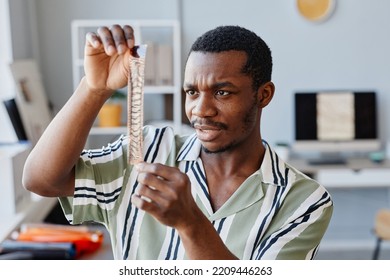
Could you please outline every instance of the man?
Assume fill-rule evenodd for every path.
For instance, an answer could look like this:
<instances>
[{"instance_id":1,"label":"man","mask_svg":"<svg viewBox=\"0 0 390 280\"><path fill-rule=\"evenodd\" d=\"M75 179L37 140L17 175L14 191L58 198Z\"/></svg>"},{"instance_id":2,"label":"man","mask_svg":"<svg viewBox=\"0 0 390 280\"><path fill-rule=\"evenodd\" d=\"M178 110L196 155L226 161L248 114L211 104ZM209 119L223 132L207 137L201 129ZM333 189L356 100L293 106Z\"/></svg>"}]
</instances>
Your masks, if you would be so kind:
<instances>
[{"instance_id":1,"label":"man","mask_svg":"<svg viewBox=\"0 0 390 280\"><path fill-rule=\"evenodd\" d=\"M262 110L272 99L275 89L271 81L272 63L271 53L265 42L254 33L238 26L222 26L208 32L195 41L187 59L183 86L186 93L186 113L196 133L187 137L176 136L171 128L156 128L148 126L144 128L144 162L134 166L128 165L127 154L128 137L124 136L101 150L82 151L89 131L101 107L115 89L124 87L127 83L129 50L134 47L133 31L130 26L116 26L110 28L102 27L97 32L88 34L85 49L85 76L71 98L54 119L31 153L25 165L24 182L26 188L41 195L59 197L66 216L71 223L76 224L91 220L103 223L110 232L115 259L313 259L330 220L333 206L329 193L320 185L281 160L261 137L260 124Z\"/></svg>"}]
</instances>

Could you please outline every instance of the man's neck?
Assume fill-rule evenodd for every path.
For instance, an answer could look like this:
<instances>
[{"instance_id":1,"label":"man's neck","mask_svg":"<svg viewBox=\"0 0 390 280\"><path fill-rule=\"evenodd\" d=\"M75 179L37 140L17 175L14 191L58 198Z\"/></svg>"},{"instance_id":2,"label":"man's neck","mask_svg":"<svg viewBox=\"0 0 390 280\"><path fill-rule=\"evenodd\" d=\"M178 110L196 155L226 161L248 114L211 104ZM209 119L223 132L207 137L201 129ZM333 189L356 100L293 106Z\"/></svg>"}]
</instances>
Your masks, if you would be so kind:
<instances>
[{"instance_id":1,"label":"man's neck","mask_svg":"<svg viewBox=\"0 0 390 280\"><path fill-rule=\"evenodd\" d=\"M245 180L260 168L265 152L265 148L260 140L260 144L254 147L249 151L244 151L237 149L237 151L233 150L217 153L207 153L203 151L201 152L201 156L203 163L206 176L207 185L209 190L210 198L210 202L214 211L217 211L233 194L242 184Z\"/></svg>"},{"instance_id":2,"label":"man's neck","mask_svg":"<svg viewBox=\"0 0 390 280\"><path fill-rule=\"evenodd\" d=\"M222 152L214 153L206 152L202 149L201 153L201 157L205 170L208 171L207 173L225 177L234 176L244 176L248 177L260 168L265 152L265 147L260 139L256 144L251 146L250 149L240 149L239 147L230 149Z\"/></svg>"}]
</instances>

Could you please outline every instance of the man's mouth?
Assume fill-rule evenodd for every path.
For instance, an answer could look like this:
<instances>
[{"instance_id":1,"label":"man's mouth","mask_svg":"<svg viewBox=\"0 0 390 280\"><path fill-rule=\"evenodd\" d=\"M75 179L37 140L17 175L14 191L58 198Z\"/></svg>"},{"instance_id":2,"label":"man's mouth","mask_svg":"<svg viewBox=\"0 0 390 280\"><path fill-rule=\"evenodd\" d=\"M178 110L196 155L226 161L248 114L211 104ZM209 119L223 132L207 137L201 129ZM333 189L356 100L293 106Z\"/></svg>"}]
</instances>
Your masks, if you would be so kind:
<instances>
[{"instance_id":1,"label":"man's mouth","mask_svg":"<svg viewBox=\"0 0 390 280\"><path fill-rule=\"evenodd\" d=\"M206 125L194 124L193 128L194 127L197 130L207 131L214 130L221 130L221 128L214 126Z\"/></svg>"},{"instance_id":2,"label":"man's mouth","mask_svg":"<svg viewBox=\"0 0 390 280\"><path fill-rule=\"evenodd\" d=\"M191 126L196 129L205 130L225 130L227 129L227 125L223 123L211 121L210 120L204 121L202 121L198 119L191 121Z\"/></svg>"},{"instance_id":3,"label":"man's mouth","mask_svg":"<svg viewBox=\"0 0 390 280\"><path fill-rule=\"evenodd\" d=\"M217 123L215 124L204 124L193 122L192 121L192 126L196 131L199 140L206 142L209 142L215 140L221 133L224 129L225 125Z\"/></svg>"},{"instance_id":4,"label":"man's mouth","mask_svg":"<svg viewBox=\"0 0 390 280\"><path fill-rule=\"evenodd\" d=\"M220 133L222 131L218 129L219 130L204 129L196 128L196 130L197 136L200 141L206 142L210 142L216 139Z\"/></svg>"}]
</instances>

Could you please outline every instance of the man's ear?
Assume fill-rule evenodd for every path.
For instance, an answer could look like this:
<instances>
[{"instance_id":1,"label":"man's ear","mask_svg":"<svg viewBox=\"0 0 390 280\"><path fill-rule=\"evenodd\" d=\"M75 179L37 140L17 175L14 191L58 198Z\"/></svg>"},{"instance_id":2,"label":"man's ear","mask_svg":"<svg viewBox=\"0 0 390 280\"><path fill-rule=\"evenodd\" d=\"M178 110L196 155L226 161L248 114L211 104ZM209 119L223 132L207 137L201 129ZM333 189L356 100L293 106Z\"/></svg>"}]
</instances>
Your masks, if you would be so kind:
<instances>
[{"instance_id":1,"label":"man's ear","mask_svg":"<svg viewBox=\"0 0 390 280\"><path fill-rule=\"evenodd\" d=\"M258 97L258 103L259 107L263 108L267 106L273 98L275 90L275 85L270 81L271 82L267 82L261 86L259 88L257 93Z\"/></svg>"}]
</instances>

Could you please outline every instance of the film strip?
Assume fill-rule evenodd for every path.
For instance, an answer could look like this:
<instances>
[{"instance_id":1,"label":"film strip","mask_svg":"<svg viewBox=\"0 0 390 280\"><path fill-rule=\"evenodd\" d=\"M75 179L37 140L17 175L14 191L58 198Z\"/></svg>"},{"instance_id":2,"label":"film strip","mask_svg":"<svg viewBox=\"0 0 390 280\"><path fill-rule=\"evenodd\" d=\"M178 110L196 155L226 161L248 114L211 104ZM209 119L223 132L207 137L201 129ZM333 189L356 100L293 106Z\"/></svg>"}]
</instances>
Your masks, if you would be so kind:
<instances>
[{"instance_id":1,"label":"film strip","mask_svg":"<svg viewBox=\"0 0 390 280\"><path fill-rule=\"evenodd\" d=\"M143 145L143 118L144 88L144 71L145 67L146 45L141 45L139 46L135 46L131 51L131 55L129 61L128 97L128 121L127 126L129 138L128 157L129 164L135 164L143 161L142 149Z\"/></svg>"}]
</instances>

